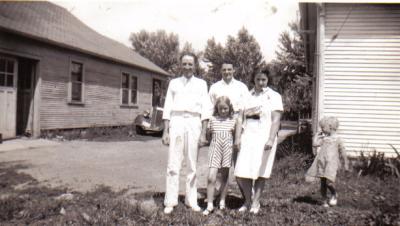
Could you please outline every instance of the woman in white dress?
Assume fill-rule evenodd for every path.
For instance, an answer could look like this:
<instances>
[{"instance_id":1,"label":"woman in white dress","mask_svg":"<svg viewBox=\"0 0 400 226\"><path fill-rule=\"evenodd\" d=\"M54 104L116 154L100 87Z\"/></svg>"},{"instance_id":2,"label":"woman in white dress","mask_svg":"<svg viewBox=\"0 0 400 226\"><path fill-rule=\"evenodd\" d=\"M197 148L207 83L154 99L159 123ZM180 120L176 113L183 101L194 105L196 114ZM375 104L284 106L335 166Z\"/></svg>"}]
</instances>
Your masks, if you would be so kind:
<instances>
[{"instance_id":1,"label":"woman in white dress","mask_svg":"<svg viewBox=\"0 0 400 226\"><path fill-rule=\"evenodd\" d=\"M251 90L251 96L247 103L244 115L245 115L244 130L240 142L241 143L234 173L237 179L238 184L245 198L245 203L239 210L240 212L247 211L249 207L251 212L257 214L260 209L260 196L264 187L266 178L270 177L275 155L277 143L277 134L279 129L280 121L283 110L282 99L280 94L267 87L269 73L268 69L257 73L254 77L255 88ZM254 193L252 198L252 189Z\"/></svg>"}]
</instances>

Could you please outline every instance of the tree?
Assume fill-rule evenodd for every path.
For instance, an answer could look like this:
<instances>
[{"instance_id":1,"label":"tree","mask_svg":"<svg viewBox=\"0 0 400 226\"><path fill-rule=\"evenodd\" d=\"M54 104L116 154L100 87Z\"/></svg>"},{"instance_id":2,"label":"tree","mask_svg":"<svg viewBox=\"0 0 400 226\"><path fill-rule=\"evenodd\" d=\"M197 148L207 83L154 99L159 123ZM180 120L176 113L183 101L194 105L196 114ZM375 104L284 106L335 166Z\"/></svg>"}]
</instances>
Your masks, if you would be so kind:
<instances>
[{"instance_id":1,"label":"tree","mask_svg":"<svg viewBox=\"0 0 400 226\"><path fill-rule=\"evenodd\" d=\"M251 34L243 27L238 33L237 38L231 37L233 36L228 36L226 47L226 58L234 64L236 68L236 79L240 80L250 87L253 85L251 80L253 76L257 71L266 66L265 62L261 53L259 44Z\"/></svg>"},{"instance_id":2,"label":"tree","mask_svg":"<svg viewBox=\"0 0 400 226\"><path fill-rule=\"evenodd\" d=\"M234 64L236 72L235 77L249 86L252 84L251 79L256 71L265 66L266 66L261 53L259 44L258 43L253 36L248 33L247 29L242 28L238 33L236 38L231 36L228 36L225 47L218 43L216 43L214 38L212 38L207 41L207 45L204 52L204 57L212 63L212 67L206 75L206 80L211 83L213 83L221 78L220 71L221 66L224 61L228 61Z\"/></svg>"},{"instance_id":3,"label":"tree","mask_svg":"<svg viewBox=\"0 0 400 226\"><path fill-rule=\"evenodd\" d=\"M204 58L208 60L207 61L211 63L212 65L209 69L204 78L209 84L210 85L221 79L221 74L220 72L222 63L224 62L225 54L225 50L223 46L219 43L217 44L215 41L214 37L207 41L207 45L204 52Z\"/></svg>"},{"instance_id":4,"label":"tree","mask_svg":"<svg viewBox=\"0 0 400 226\"><path fill-rule=\"evenodd\" d=\"M141 30L140 32L136 33L131 33L130 38L129 38L135 51L144 57L145 57L166 71L172 73L176 70L176 65L178 64L179 50L179 39L177 34L171 33L167 34L164 30L159 30L155 32L149 32L145 30Z\"/></svg>"},{"instance_id":5,"label":"tree","mask_svg":"<svg viewBox=\"0 0 400 226\"><path fill-rule=\"evenodd\" d=\"M283 102L284 102L286 115L300 117L300 114L310 114L311 112L312 91L311 87L312 83L312 77L306 73L304 46L303 38L300 33L298 25L294 23L290 23L289 26L292 32L290 33L287 31L281 33L279 40L279 50L276 51L277 59L271 62L271 66L276 73L278 78L278 91L282 94Z\"/></svg>"}]
</instances>

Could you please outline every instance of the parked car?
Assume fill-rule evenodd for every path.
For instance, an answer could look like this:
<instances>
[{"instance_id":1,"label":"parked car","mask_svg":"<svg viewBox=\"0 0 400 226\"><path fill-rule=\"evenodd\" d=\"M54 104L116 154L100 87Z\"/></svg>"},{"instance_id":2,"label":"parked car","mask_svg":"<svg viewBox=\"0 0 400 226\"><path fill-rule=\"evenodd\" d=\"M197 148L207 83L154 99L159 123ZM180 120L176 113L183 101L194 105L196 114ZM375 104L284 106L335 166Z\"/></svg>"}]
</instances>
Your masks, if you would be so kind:
<instances>
[{"instance_id":1,"label":"parked car","mask_svg":"<svg viewBox=\"0 0 400 226\"><path fill-rule=\"evenodd\" d=\"M135 118L134 123L137 135L138 134L143 135L148 133L161 135L163 131L164 128L164 124L162 119L163 109L164 108L158 107L153 107L149 110L147 110L141 114L140 114Z\"/></svg>"}]
</instances>

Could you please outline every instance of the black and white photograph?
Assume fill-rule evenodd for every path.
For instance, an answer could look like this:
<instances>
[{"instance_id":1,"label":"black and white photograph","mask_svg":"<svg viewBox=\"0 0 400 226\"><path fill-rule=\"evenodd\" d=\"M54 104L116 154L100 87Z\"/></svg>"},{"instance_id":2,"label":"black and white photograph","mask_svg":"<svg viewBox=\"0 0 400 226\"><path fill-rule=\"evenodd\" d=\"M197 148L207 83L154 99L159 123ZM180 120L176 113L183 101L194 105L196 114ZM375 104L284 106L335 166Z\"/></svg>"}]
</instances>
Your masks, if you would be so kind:
<instances>
[{"instance_id":1,"label":"black and white photograph","mask_svg":"<svg viewBox=\"0 0 400 226\"><path fill-rule=\"evenodd\" d=\"M80 0L20 1L0 1L0 225L285 225L400 225L400 1L199 0Z\"/></svg>"}]
</instances>

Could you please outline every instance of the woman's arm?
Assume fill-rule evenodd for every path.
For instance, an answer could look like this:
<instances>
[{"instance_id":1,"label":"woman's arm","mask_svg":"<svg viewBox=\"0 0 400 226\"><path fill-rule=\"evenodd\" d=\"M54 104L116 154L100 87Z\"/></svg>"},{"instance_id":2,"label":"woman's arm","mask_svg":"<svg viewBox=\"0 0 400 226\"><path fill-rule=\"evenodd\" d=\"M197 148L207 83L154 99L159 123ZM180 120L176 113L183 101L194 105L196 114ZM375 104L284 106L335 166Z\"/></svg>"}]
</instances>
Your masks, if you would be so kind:
<instances>
[{"instance_id":1,"label":"woman's arm","mask_svg":"<svg viewBox=\"0 0 400 226\"><path fill-rule=\"evenodd\" d=\"M272 147L279 130L281 117L282 115L282 111L272 111L271 116L271 125L269 137L267 142L265 145L264 149L266 150L270 150Z\"/></svg>"}]
</instances>

